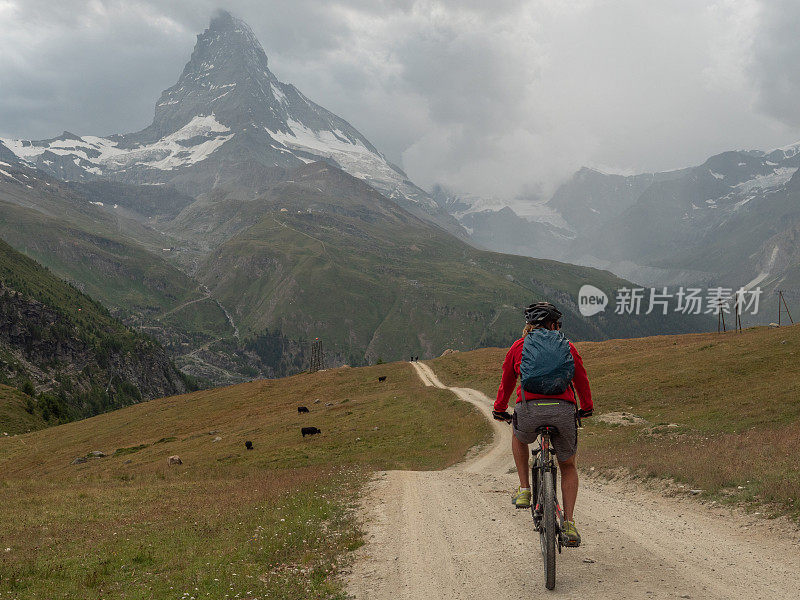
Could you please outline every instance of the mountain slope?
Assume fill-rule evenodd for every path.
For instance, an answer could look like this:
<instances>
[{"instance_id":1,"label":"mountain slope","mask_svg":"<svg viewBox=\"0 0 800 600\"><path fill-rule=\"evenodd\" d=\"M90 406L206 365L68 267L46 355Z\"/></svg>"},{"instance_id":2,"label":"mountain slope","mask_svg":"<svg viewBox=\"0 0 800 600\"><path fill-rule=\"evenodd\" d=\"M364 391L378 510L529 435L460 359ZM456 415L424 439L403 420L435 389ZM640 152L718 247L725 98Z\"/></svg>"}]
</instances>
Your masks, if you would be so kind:
<instances>
[{"instance_id":1,"label":"mountain slope","mask_svg":"<svg viewBox=\"0 0 800 600\"><path fill-rule=\"evenodd\" d=\"M769 155L746 152L729 152L709 158L703 165L684 171L682 175L669 180L654 182L641 193L634 204L615 218L608 221L603 232L594 232L587 237L587 243L591 251L599 255L617 260L627 257L649 260L674 251L675 247L698 239L769 191L784 186L797 169L799 156L793 155L779 159L773 153Z\"/></svg>"},{"instance_id":2,"label":"mountain slope","mask_svg":"<svg viewBox=\"0 0 800 600\"><path fill-rule=\"evenodd\" d=\"M48 426L48 422L42 417L41 413L36 412L33 398L27 394L13 387L0 383L0 436L13 435L37 430Z\"/></svg>"},{"instance_id":3,"label":"mountain slope","mask_svg":"<svg viewBox=\"0 0 800 600\"><path fill-rule=\"evenodd\" d=\"M596 228L599 222L606 222L615 217L634 204L642 193L652 184L680 177L681 171L626 176L607 174L588 168L582 168L569 180L558 187L548 202L548 206L556 210L575 231L583 233L591 231Z\"/></svg>"},{"instance_id":4,"label":"mountain slope","mask_svg":"<svg viewBox=\"0 0 800 600\"><path fill-rule=\"evenodd\" d=\"M487 210L466 213L459 221L470 233L470 242L477 246L499 252L542 258L550 258L564 256L574 236L573 232L556 227L549 223L529 220L517 214L508 206L498 210Z\"/></svg>"},{"instance_id":5,"label":"mountain slope","mask_svg":"<svg viewBox=\"0 0 800 600\"><path fill-rule=\"evenodd\" d=\"M170 183L195 196L219 183L250 178L254 169L284 169L323 159L362 179L401 205L460 234L459 225L424 192L409 181L407 175L390 163L354 126L307 98L291 84L281 83L269 69L267 56L249 26L221 10L197 40L196 46L177 83L163 92L155 107L153 123L138 133L105 137L79 136L66 132L56 138L38 141L4 139L0 141L18 157L61 179L82 181L101 177L129 183Z\"/></svg>"},{"instance_id":6,"label":"mountain slope","mask_svg":"<svg viewBox=\"0 0 800 600\"><path fill-rule=\"evenodd\" d=\"M777 269L770 263L773 251L780 245L768 241L800 221L800 187L795 179L800 157L795 146L765 154L761 152L728 152L712 157L701 166L686 170L679 178L654 183L641 194L636 203L583 238L567 256L577 261L592 263L586 257L597 257L613 265L625 261L657 268L656 277L666 283L680 279L685 284L740 286Z\"/></svg>"},{"instance_id":7,"label":"mountain slope","mask_svg":"<svg viewBox=\"0 0 800 600\"><path fill-rule=\"evenodd\" d=\"M121 194L118 185L105 183L66 185L34 169L21 166L15 169L7 166L0 175L0 236L17 249L24 252L101 302L120 318L146 325L165 342L177 344L192 338L231 333L225 313L194 280L165 260L175 241L132 218L136 210L143 211L129 196L136 196L140 204L148 204L147 195L125 188ZM193 300L203 304L207 322L198 324L177 308ZM166 189L154 195L160 201L171 196ZM113 193L100 195L105 186L111 186ZM110 203L118 200L124 207ZM83 194L90 187L91 195Z\"/></svg>"},{"instance_id":8,"label":"mountain slope","mask_svg":"<svg viewBox=\"0 0 800 600\"><path fill-rule=\"evenodd\" d=\"M140 401L185 391L185 384L161 347L153 341L128 329L108 313L101 305L60 280L34 261L17 252L0 239L0 376L5 383L13 383L31 395L35 387L38 393L36 401L31 398L30 409L41 415L44 420L64 421L87 416Z\"/></svg>"},{"instance_id":9,"label":"mountain slope","mask_svg":"<svg viewBox=\"0 0 800 600\"><path fill-rule=\"evenodd\" d=\"M224 240L208 257L196 275L231 310L244 333L255 334L266 328L280 331L291 338L323 338L334 363L401 358L410 354L435 355L449 347L463 349L493 343L504 343L519 332L521 307L537 298L548 297L565 306L567 329L579 339L597 339L654 331L686 330L700 325L681 320L669 322L654 318L626 318L611 314L586 320L578 315L575 298L579 287L587 281L610 290L626 283L607 273L560 263L479 251L398 207L360 181L322 162L300 168L290 181L274 185L255 201L244 201L218 193L214 200L203 203L204 220L191 219L174 235L202 236L204 232L191 228L192 223L218 223L207 235Z\"/></svg>"},{"instance_id":10,"label":"mountain slope","mask_svg":"<svg viewBox=\"0 0 800 600\"><path fill-rule=\"evenodd\" d=\"M647 286L738 286L763 282L767 292L795 281L794 272L800 270L800 257L794 248L800 216L800 186L797 174L800 163L800 143L769 151L729 151L711 157L700 165L673 171L626 176L607 174L585 167L557 189L546 205L555 215L541 214L548 223L531 223L508 209L474 212L474 208L452 203L446 207L469 229L471 241L498 251L516 251L532 256L549 257L605 269ZM552 225L560 221L570 229L560 231Z\"/></svg>"}]
</instances>

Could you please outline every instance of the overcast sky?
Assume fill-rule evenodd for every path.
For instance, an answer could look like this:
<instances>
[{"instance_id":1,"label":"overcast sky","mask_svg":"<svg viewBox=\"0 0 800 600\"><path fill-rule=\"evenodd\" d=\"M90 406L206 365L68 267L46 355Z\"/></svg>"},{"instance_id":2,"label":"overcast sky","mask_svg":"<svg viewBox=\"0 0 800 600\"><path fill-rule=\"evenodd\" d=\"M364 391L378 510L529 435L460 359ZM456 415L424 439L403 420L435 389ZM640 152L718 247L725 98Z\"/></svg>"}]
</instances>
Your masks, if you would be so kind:
<instances>
[{"instance_id":1,"label":"overcast sky","mask_svg":"<svg viewBox=\"0 0 800 600\"><path fill-rule=\"evenodd\" d=\"M505 196L548 190L583 164L618 173L663 170L699 163L716 152L740 148L768 149L800 140L800 3L793 0L567 0L453 0L425 1L375 0L169 0L0 0L0 136L42 139L68 130L78 134L106 134L136 131L149 124L158 94L177 80L196 38L219 6L248 22L262 43L274 74L353 124L423 187L439 182L471 194Z\"/></svg>"}]
</instances>

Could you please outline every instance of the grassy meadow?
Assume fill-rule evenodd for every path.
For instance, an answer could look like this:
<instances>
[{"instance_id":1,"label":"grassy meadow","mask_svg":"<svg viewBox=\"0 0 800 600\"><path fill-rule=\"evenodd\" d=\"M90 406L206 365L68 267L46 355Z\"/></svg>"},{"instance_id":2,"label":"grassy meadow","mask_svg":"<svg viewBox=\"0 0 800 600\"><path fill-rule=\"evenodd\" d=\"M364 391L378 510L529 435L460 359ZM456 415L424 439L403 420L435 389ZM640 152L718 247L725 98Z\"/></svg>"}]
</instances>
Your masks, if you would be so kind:
<instances>
[{"instance_id":1,"label":"grassy meadow","mask_svg":"<svg viewBox=\"0 0 800 600\"><path fill-rule=\"evenodd\" d=\"M703 496L720 501L766 507L767 512L800 518L800 326L748 329L741 333L683 335L577 343L590 379L595 407L595 417L585 420L580 437L579 459L583 467L608 472L623 467L638 475L671 478L691 489L703 489ZM506 349L486 349L453 354L430 361L434 369L445 384L473 387L495 398ZM646 420L642 423L622 424L603 422L598 415L624 412Z\"/></svg>"},{"instance_id":2,"label":"grassy meadow","mask_svg":"<svg viewBox=\"0 0 800 600\"><path fill-rule=\"evenodd\" d=\"M352 509L360 485L373 469L438 469L458 461L472 445L487 439L491 430L479 413L446 391L423 387L409 364L398 363L357 369L339 369L276 380L265 380L152 401L50 429L0 439L0 598L344 598L337 575L346 553L363 543ZM70 462L97 450L107 455L74 465ZM301 426L319 426L321 435L302 438ZM178 454L184 464L169 467L166 458ZM299 404L309 407L310 414L297 414ZM245 450L246 440L253 441L253 451Z\"/></svg>"}]
</instances>

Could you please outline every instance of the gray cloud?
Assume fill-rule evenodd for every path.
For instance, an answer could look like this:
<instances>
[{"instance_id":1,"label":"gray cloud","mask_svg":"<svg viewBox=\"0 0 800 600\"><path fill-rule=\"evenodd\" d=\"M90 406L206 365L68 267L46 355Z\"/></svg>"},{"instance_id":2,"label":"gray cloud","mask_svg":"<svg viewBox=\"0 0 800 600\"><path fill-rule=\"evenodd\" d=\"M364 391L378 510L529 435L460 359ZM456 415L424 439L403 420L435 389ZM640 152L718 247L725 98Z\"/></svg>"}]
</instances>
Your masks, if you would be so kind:
<instances>
[{"instance_id":1,"label":"gray cloud","mask_svg":"<svg viewBox=\"0 0 800 600\"><path fill-rule=\"evenodd\" d=\"M792 0L775 0L764 4L760 16L759 36L754 43L754 58L749 72L757 83L759 104L764 111L781 121L796 127L800 126L800 62L798 58L800 54L800 4Z\"/></svg>"},{"instance_id":2,"label":"gray cloud","mask_svg":"<svg viewBox=\"0 0 800 600\"><path fill-rule=\"evenodd\" d=\"M779 146L800 138L800 72L796 64L798 11L790 0L767 2L752 0L681 0L659 4L634 0L503 0L489 3L482 0L268 0L180 0L167 3L156 0L0 0L0 136L45 138L62 132L105 134L137 130L149 124L157 95L176 80L198 34L219 6L245 19L259 36L276 75L351 122L424 187L439 181L466 192L507 197L530 190L546 190L584 164L620 171L659 170L689 165L724 149Z\"/></svg>"}]
</instances>

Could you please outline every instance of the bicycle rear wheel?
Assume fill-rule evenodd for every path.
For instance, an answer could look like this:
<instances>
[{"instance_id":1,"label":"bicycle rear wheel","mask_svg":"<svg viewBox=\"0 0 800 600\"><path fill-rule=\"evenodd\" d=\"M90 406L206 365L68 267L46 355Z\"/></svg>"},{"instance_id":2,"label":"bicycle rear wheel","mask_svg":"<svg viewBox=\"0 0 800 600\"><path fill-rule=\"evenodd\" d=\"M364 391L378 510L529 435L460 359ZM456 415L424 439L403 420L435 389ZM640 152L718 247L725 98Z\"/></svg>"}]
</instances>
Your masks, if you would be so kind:
<instances>
[{"instance_id":1,"label":"bicycle rear wheel","mask_svg":"<svg viewBox=\"0 0 800 600\"><path fill-rule=\"evenodd\" d=\"M540 530L540 540L544 565L545 585L547 589L551 590L555 588L556 565L556 541L557 535L555 486L552 478L548 472L539 480L543 515Z\"/></svg>"}]
</instances>

